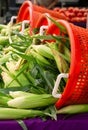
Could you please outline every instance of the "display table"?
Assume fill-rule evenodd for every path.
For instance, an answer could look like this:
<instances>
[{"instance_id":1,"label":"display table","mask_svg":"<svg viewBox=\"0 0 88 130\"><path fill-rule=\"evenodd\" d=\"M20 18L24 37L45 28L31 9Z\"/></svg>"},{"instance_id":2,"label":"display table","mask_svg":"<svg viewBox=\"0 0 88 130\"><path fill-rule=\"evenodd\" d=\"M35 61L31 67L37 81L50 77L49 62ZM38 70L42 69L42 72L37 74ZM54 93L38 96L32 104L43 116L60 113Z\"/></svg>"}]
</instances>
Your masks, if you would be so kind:
<instances>
[{"instance_id":1,"label":"display table","mask_svg":"<svg viewBox=\"0 0 88 130\"><path fill-rule=\"evenodd\" d=\"M58 115L58 120L56 121L49 119L47 121L43 121L43 120L39 118L29 119L23 120L28 129L29 130L88 130L88 113L85 113L81 114L73 115L69 116L63 115ZM23 130L19 124L15 121L11 120L6 121L4 120L5 121L0 121L0 130Z\"/></svg>"}]
</instances>

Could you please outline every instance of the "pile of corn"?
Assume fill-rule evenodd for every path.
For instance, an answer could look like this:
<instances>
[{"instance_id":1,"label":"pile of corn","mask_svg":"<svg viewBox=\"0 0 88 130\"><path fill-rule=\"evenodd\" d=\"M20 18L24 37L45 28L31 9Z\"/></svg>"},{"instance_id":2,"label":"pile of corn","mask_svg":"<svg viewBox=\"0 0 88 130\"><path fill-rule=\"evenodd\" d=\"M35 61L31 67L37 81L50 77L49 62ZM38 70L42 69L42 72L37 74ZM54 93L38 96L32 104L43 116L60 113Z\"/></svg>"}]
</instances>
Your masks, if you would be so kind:
<instances>
[{"instance_id":1,"label":"pile of corn","mask_svg":"<svg viewBox=\"0 0 88 130\"><path fill-rule=\"evenodd\" d=\"M65 113L65 112L69 113L68 111L64 111L64 109L56 110L55 105L58 99L52 96L52 91L58 74L63 73L67 73L69 72L70 60L70 44L69 38L67 32L64 27L63 27L53 20L57 27L61 29L61 36L58 36L46 35L46 33L42 36L34 31L32 36L29 35L29 26L25 27L24 33L20 32L22 23L17 24L13 24L10 22L6 25L0 25L0 119L21 119L37 117L37 116L42 117L50 116L52 118L57 119L56 117L57 113ZM66 79L63 79L60 84L60 86L58 90L58 93L62 93L66 84ZM63 29L64 31L64 37L63 34Z\"/></svg>"}]
</instances>

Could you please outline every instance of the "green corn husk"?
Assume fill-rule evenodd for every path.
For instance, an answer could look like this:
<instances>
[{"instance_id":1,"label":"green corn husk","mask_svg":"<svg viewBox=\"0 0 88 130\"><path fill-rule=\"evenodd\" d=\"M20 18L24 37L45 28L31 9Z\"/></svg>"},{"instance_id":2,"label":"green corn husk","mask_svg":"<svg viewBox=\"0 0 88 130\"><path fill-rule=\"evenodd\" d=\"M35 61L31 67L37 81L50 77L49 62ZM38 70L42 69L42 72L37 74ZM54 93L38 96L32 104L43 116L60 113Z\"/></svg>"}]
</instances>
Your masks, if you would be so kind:
<instances>
[{"instance_id":1,"label":"green corn husk","mask_svg":"<svg viewBox=\"0 0 88 130\"><path fill-rule=\"evenodd\" d=\"M1 74L4 84L5 89L6 88L9 87L14 87L21 86L21 84L20 84L15 80L13 80L13 77L12 77L8 74L6 72L2 72ZM12 83L12 81L13 81L13 82Z\"/></svg>"},{"instance_id":2,"label":"green corn husk","mask_svg":"<svg viewBox=\"0 0 88 130\"><path fill-rule=\"evenodd\" d=\"M62 108L58 110L57 111L58 114L74 114L81 113L88 112L88 104L80 104L76 105L70 105Z\"/></svg>"},{"instance_id":3,"label":"green corn husk","mask_svg":"<svg viewBox=\"0 0 88 130\"><path fill-rule=\"evenodd\" d=\"M16 70L15 66L16 68L16 63L15 63L11 61L6 63L6 67L8 68L9 72L11 72L15 77L16 75L18 80L24 87L24 85L28 85L29 83L28 79L27 78L22 71L20 74L20 70ZM17 75L18 75L18 76L17 77Z\"/></svg>"},{"instance_id":4,"label":"green corn husk","mask_svg":"<svg viewBox=\"0 0 88 130\"><path fill-rule=\"evenodd\" d=\"M15 70L15 64L16 66L15 62L11 61L9 62L7 62L6 65L7 69L1 66L2 71L3 70L1 74L4 84L5 88L8 87L16 87L19 86L17 87L29 85L29 81L26 76L25 76L23 72L20 72L20 70Z\"/></svg>"},{"instance_id":5,"label":"green corn husk","mask_svg":"<svg viewBox=\"0 0 88 130\"><path fill-rule=\"evenodd\" d=\"M0 24L0 31L8 26L5 25L3 24Z\"/></svg>"},{"instance_id":6,"label":"green corn husk","mask_svg":"<svg viewBox=\"0 0 88 130\"><path fill-rule=\"evenodd\" d=\"M71 52L66 46L64 49L64 54L67 58L67 60L70 64L71 56Z\"/></svg>"},{"instance_id":7,"label":"green corn husk","mask_svg":"<svg viewBox=\"0 0 88 130\"><path fill-rule=\"evenodd\" d=\"M44 57L51 59L54 59L53 54L51 50L48 46L44 45L33 45L32 48L37 52Z\"/></svg>"},{"instance_id":8,"label":"green corn husk","mask_svg":"<svg viewBox=\"0 0 88 130\"><path fill-rule=\"evenodd\" d=\"M9 42L9 38L6 36L0 36L0 45L3 45L4 46L8 44Z\"/></svg>"},{"instance_id":9,"label":"green corn husk","mask_svg":"<svg viewBox=\"0 0 88 130\"><path fill-rule=\"evenodd\" d=\"M43 57L43 56L36 52L32 49L30 50L30 54L34 56L35 57L37 62L47 65L50 65L49 61Z\"/></svg>"},{"instance_id":10,"label":"green corn husk","mask_svg":"<svg viewBox=\"0 0 88 130\"><path fill-rule=\"evenodd\" d=\"M0 58L0 65L1 65L7 62L7 60L8 62L11 57L11 53L13 52L10 52L6 54L1 57Z\"/></svg>"},{"instance_id":11,"label":"green corn husk","mask_svg":"<svg viewBox=\"0 0 88 130\"><path fill-rule=\"evenodd\" d=\"M64 58L59 55L58 51L54 50L56 49L51 49L54 55L55 61L56 61L57 67L60 72L60 73L64 73L68 72L69 68L69 66L65 60L64 59Z\"/></svg>"},{"instance_id":12,"label":"green corn husk","mask_svg":"<svg viewBox=\"0 0 88 130\"><path fill-rule=\"evenodd\" d=\"M13 30L17 31L20 31L21 27L21 25L18 25L16 24L12 26L12 30L15 31Z\"/></svg>"},{"instance_id":13,"label":"green corn husk","mask_svg":"<svg viewBox=\"0 0 88 130\"><path fill-rule=\"evenodd\" d=\"M36 45L40 45L41 44L41 40L37 38L33 38L33 44Z\"/></svg>"},{"instance_id":14,"label":"green corn husk","mask_svg":"<svg viewBox=\"0 0 88 130\"><path fill-rule=\"evenodd\" d=\"M33 95L35 94L31 93L30 93L22 91L10 91L9 94L11 97L15 98L24 96Z\"/></svg>"},{"instance_id":15,"label":"green corn husk","mask_svg":"<svg viewBox=\"0 0 88 130\"><path fill-rule=\"evenodd\" d=\"M58 99L51 96L53 95L47 94L39 94L41 95L33 94L35 95L24 96L13 99L7 102L7 103L9 107L22 108L39 108L44 107L55 104L55 103Z\"/></svg>"},{"instance_id":16,"label":"green corn husk","mask_svg":"<svg viewBox=\"0 0 88 130\"><path fill-rule=\"evenodd\" d=\"M0 108L0 120L4 120L15 119L22 119L31 118L39 116L41 116L41 117L45 115L44 112L43 112L39 110L29 110L21 109L7 108Z\"/></svg>"},{"instance_id":17,"label":"green corn husk","mask_svg":"<svg viewBox=\"0 0 88 130\"><path fill-rule=\"evenodd\" d=\"M5 96L0 96L0 106L8 106L7 103L7 102L11 100L12 98Z\"/></svg>"},{"instance_id":18,"label":"green corn husk","mask_svg":"<svg viewBox=\"0 0 88 130\"><path fill-rule=\"evenodd\" d=\"M68 62L69 63L70 63L70 59L71 55L70 53L71 53L69 49L65 46L64 47L63 43L59 42L53 43L53 42L50 44L48 44L52 51L52 49L53 49L57 51L58 51L58 55L62 57L63 59L64 57L64 60Z\"/></svg>"},{"instance_id":19,"label":"green corn husk","mask_svg":"<svg viewBox=\"0 0 88 130\"><path fill-rule=\"evenodd\" d=\"M12 97L9 97L11 96L2 92L0 92L0 106L8 106L7 103L8 101L12 99Z\"/></svg>"},{"instance_id":20,"label":"green corn husk","mask_svg":"<svg viewBox=\"0 0 88 130\"><path fill-rule=\"evenodd\" d=\"M70 57L71 53L70 55L70 50L64 45L65 44L59 41L58 44L58 52L62 54L66 57L68 62L70 63ZM68 42L68 44L69 44L69 43Z\"/></svg>"}]
</instances>

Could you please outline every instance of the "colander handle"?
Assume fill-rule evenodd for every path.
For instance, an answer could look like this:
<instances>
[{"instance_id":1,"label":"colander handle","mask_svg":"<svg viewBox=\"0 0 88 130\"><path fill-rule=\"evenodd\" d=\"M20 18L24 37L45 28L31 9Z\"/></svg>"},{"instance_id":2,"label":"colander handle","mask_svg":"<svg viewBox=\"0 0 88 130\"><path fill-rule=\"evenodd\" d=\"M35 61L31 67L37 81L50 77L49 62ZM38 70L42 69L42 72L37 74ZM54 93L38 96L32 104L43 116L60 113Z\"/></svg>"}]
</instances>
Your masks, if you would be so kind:
<instances>
[{"instance_id":1,"label":"colander handle","mask_svg":"<svg viewBox=\"0 0 88 130\"><path fill-rule=\"evenodd\" d=\"M13 25L15 19L17 19L17 16L12 16L10 21Z\"/></svg>"},{"instance_id":2,"label":"colander handle","mask_svg":"<svg viewBox=\"0 0 88 130\"><path fill-rule=\"evenodd\" d=\"M45 30L48 29L48 28L49 27L44 25L40 27L40 31L39 34L42 35L43 35Z\"/></svg>"},{"instance_id":3,"label":"colander handle","mask_svg":"<svg viewBox=\"0 0 88 130\"><path fill-rule=\"evenodd\" d=\"M62 96L62 94L58 94L57 92L60 82L62 78L68 78L69 76L69 74L67 73L62 73L58 75L56 81L52 92L52 96L56 98L61 98Z\"/></svg>"},{"instance_id":4,"label":"colander handle","mask_svg":"<svg viewBox=\"0 0 88 130\"><path fill-rule=\"evenodd\" d=\"M20 33L23 35L24 33L24 31L26 23L29 23L29 20L24 20L22 23L22 28Z\"/></svg>"}]
</instances>

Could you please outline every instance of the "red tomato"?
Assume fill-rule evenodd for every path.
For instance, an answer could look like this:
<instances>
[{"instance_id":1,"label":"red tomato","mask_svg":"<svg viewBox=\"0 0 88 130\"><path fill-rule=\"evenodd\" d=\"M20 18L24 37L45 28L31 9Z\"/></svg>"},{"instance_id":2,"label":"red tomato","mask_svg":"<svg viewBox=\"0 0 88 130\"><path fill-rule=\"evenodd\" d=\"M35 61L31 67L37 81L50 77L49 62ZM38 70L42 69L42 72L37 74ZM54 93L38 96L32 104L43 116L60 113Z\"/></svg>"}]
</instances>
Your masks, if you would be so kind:
<instances>
[{"instance_id":1,"label":"red tomato","mask_svg":"<svg viewBox=\"0 0 88 130\"><path fill-rule=\"evenodd\" d=\"M64 7L60 9L63 11L66 11L67 9L68 8Z\"/></svg>"},{"instance_id":2,"label":"red tomato","mask_svg":"<svg viewBox=\"0 0 88 130\"><path fill-rule=\"evenodd\" d=\"M61 8L57 7L52 10L59 12L61 10L59 9Z\"/></svg>"},{"instance_id":3,"label":"red tomato","mask_svg":"<svg viewBox=\"0 0 88 130\"><path fill-rule=\"evenodd\" d=\"M87 12L83 13L83 16L86 17L87 17Z\"/></svg>"},{"instance_id":4,"label":"red tomato","mask_svg":"<svg viewBox=\"0 0 88 130\"><path fill-rule=\"evenodd\" d=\"M69 11L65 11L65 14L68 18L70 15Z\"/></svg>"},{"instance_id":5,"label":"red tomato","mask_svg":"<svg viewBox=\"0 0 88 130\"><path fill-rule=\"evenodd\" d=\"M71 18L71 22L81 22L81 19L78 17L73 17L75 18Z\"/></svg>"},{"instance_id":6,"label":"red tomato","mask_svg":"<svg viewBox=\"0 0 88 130\"><path fill-rule=\"evenodd\" d=\"M68 18L75 17L75 14L73 12L65 11L65 14Z\"/></svg>"},{"instance_id":7,"label":"red tomato","mask_svg":"<svg viewBox=\"0 0 88 130\"><path fill-rule=\"evenodd\" d=\"M61 13L61 12L64 13L66 12L64 11L68 11L67 10L66 8L62 8L58 11Z\"/></svg>"},{"instance_id":8,"label":"red tomato","mask_svg":"<svg viewBox=\"0 0 88 130\"><path fill-rule=\"evenodd\" d=\"M87 18L86 20L86 17L82 17L81 20L82 22L86 22Z\"/></svg>"},{"instance_id":9,"label":"red tomato","mask_svg":"<svg viewBox=\"0 0 88 130\"><path fill-rule=\"evenodd\" d=\"M81 8L80 11L82 13L84 13L88 10L85 8Z\"/></svg>"},{"instance_id":10,"label":"red tomato","mask_svg":"<svg viewBox=\"0 0 88 130\"><path fill-rule=\"evenodd\" d=\"M78 17L82 17L83 15L84 14L80 12L78 13L77 14Z\"/></svg>"},{"instance_id":11,"label":"red tomato","mask_svg":"<svg viewBox=\"0 0 88 130\"><path fill-rule=\"evenodd\" d=\"M78 13L80 9L77 7L75 7L73 11L74 13Z\"/></svg>"},{"instance_id":12,"label":"red tomato","mask_svg":"<svg viewBox=\"0 0 88 130\"><path fill-rule=\"evenodd\" d=\"M74 8L75 7L68 7L68 11L71 12L73 12Z\"/></svg>"},{"instance_id":13,"label":"red tomato","mask_svg":"<svg viewBox=\"0 0 88 130\"><path fill-rule=\"evenodd\" d=\"M69 17L75 17L76 16L75 13L71 12L73 13L69 13Z\"/></svg>"}]
</instances>

